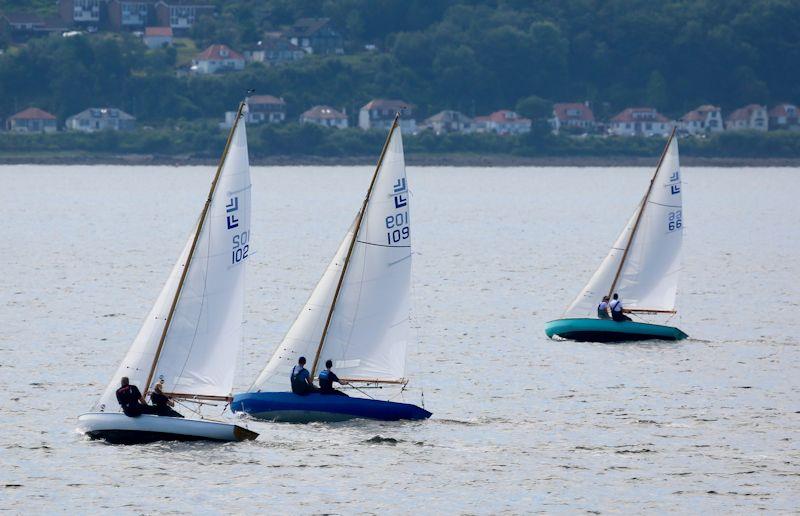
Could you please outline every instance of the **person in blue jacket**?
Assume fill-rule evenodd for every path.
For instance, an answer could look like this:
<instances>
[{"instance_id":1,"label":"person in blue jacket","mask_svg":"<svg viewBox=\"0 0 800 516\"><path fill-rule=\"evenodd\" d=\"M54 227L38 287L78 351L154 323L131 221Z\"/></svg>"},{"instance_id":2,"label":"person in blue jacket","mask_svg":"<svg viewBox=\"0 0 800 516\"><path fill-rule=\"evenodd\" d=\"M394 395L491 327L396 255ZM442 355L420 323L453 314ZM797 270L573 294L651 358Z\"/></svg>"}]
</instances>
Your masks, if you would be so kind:
<instances>
[{"instance_id":1,"label":"person in blue jacket","mask_svg":"<svg viewBox=\"0 0 800 516\"><path fill-rule=\"evenodd\" d=\"M333 364L331 360L327 360L325 364L326 365L326 369L320 372L318 376L320 389L319 388L321 394L347 396L345 393L333 388L333 382L336 382L342 385L346 385L348 382L340 380L336 374L331 369Z\"/></svg>"},{"instance_id":2,"label":"person in blue jacket","mask_svg":"<svg viewBox=\"0 0 800 516\"><path fill-rule=\"evenodd\" d=\"M306 361L305 357L301 356L298 360L298 364L293 367L290 378L292 392L299 395L306 395L318 391L317 387L314 385L309 372L305 367Z\"/></svg>"}]
</instances>

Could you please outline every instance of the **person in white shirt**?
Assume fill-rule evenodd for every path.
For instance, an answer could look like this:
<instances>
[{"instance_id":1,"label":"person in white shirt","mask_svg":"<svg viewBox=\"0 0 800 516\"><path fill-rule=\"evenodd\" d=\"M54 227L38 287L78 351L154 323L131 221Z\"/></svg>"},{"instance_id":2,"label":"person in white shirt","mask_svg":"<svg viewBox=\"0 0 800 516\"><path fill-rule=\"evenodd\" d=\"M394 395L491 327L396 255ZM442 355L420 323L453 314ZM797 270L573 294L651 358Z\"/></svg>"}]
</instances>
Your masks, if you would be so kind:
<instances>
[{"instance_id":1,"label":"person in white shirt","mask_svg":"<svg viewBox=\"0 0 800 516\"><path fill-rule=\"evenodd\" d=\"M624 314L623 311L624 307L617 293L613 293L613 298L609 304L609 307L611 310L612 319L617 322L630 321L632 320Z\"/></svg>"},{"instance_id":2,"label":"person in white shirt","mask_svg":"<svg viewBox=\"0 0 800 516\"><path fill-rule=\"evenodd\" d=\"M609 315L609 296L604 296L601 302L597 308L597 317L601 319L607 319L611 318Z\"/></svg>"}]
</instances>

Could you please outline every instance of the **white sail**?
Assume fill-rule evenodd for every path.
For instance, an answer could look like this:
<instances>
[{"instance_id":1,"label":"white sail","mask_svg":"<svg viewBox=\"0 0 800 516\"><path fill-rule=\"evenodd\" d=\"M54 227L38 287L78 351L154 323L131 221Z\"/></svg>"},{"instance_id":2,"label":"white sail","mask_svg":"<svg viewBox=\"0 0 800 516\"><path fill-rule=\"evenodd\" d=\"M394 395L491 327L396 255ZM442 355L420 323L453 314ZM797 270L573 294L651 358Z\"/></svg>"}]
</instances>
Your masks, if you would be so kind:
<instances>
[{"instance_id":1,"label":"white sail","mask_svg":"<svg viewBox=\"0 0 800 516\"><path fill-rule=\"evenodd\" d=\"M342 269L353 234L353 227L351 227L312 293L308 300L262 372L253 384L253 388L264 391L278 391L287 390L291 371L300 356L306 356L311 362L316 354Z\"/></svg>"},{"instance_id":2,"label":"white sail","mask_svg":"<svg viewBox=\"0 0 800 516\"><path fill-rule=\"evenodd\" d=\"M596 313L596 308L604 296L608 295L609 290L620 264L626 246L629 240L632 229L639 212L638 206L600 266L580 293L568 308L565 315L569 317L594 317Z\"/></svg>"},{"instance_id":3,"label":"white sail","mask_svg":"<svg viewBox=\"0 0 800 516\"><path fill-rule=\"evenodd\" d=\"M318 372L330 358L338 375L343 378L398 380L404 378L407 340L409 336L410 284L411 265L410 202L405 167L401 132L398 126L392 133L356 238L323 345L319 352ZM254 385L257 390L290 390L289 375L299 356L307 356L311 370L352 238L352 227L306 305Z\"/></svg>"},{"instance_id":4,"label":"white sail","mask_svg":"<svg viewBox=\"0 0 800 516\"><path fill-rule=\"evenodd\" d=\"M640 218L639 213L642 206L638 207L600 267L566 312L567 317L595 317L596 308L603 296L609 295L618 270L619 276L613 290L620 295L626 309L665 311L674 311L680 269L683 227L682 206L682 188L677 138L672 137L653 181L653 185ZM626 245L629 249L620 270ZM631 234L638 218L638 225L631 241Z\"/></svg>"},{"instance_id":5,"label":"white sail","mask_svg":"<svg viewBox=\"0 0 800 516\"><path fill-rule=\"evenodd\" d=\"M227 396L231 394L237 354L242 338L245 263L249 252L251 188L245 124L243 118L236 127L217 183L202 225L162 348L149 386L145 385L150 374L168 316L195 238L196 230L190 237L149 315L98 404L100 410L119 410L115 395L121 377L126 376L144 392L162 377L165 382L165 391L205 396Z\"/></svg>"}]
</instances>

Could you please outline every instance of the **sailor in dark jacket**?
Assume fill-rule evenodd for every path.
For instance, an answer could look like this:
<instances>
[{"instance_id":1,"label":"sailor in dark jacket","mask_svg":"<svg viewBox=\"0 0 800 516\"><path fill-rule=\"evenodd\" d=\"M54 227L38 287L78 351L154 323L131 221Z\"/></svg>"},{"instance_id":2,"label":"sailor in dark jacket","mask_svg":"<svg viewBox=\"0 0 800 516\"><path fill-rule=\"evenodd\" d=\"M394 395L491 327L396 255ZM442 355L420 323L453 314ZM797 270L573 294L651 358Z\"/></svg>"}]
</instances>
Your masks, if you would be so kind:
<instances>
[{"instance_id":1,"label":"sailor in dark jacket","mask_svg":"<svg viewBox=\"0 0 800 516\"><path fill-rule=\"evenodd\" d=\"M305 395L319 391L314 385L309 372L305 367L306 361L305 357L300 356L297 365L293 367L290 378L292 392L299 395Z\"/></svg>"},{"instance_id":2,"label":"sailor in dark jacket","mask_svg":"<svg viewBox=\"0 0 800 516\"><path fill-rule=\"evenodd\" d=\"M318 376L320 389L320 394L330 394L334 395L347 396L345 393L333 388L333 381L343 385L347 385L347 382L340 380L336 374L331 370L332 366L332 360L327 360L325 364L326 365L326 369L320 372Z\"/></svg>"},{"instance_id":3,"label":"sailor in dark jacket","mask_svg":"<svg viewBox=\"0 0 800 516\"><path fill-rule=\"evenodd\" d=\"M126 416L133 417L137 417L142 414L155 414L155 407L151 407L147 405L139 389L134 385L129 385L129 377L121 377L121 386L116 392L116 397Z\"/></svg>"},{"instance_id":4,"label":"sailor in dark jacket","mask_svg":"<svg viewBox=\"0 0 800 516\"><path fill-rule=\"evenodd\" d=\"M150 399L156 410L156 414L160 416L175 417L183 418L184 416L173 409L174 405L173 400L163 393L163 380L154 386L154 390L150 395Z\"/></svg>"}]
</instances>

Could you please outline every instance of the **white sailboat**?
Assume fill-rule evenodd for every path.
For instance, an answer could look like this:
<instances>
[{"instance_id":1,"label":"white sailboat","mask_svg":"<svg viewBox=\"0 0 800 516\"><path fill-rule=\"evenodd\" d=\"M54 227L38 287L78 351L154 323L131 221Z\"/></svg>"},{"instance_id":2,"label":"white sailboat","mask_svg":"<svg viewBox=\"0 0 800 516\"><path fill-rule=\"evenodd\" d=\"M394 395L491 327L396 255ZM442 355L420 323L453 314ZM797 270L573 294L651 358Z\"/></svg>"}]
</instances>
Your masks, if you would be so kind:
<instances>
[{"instance_id":1,"label":"white sailboat","mask_svg":"<svg viewBox=\"0 0 800 516\"><path fill-rule=\"evenodd\" d=\"M312 379L330 358L337 375L357 388L348 391L355 396L368 388L394 392L403 388L408 381L405 376L406 349L409 337L411 263L410 202L398 113L391 128L365 198L353 224L306 304L248 393L236 395L231 405L232 410L245 412L257 418L287 421L332 421L358 417L387 420L428 418L431 413L414 405L361 397L351 397L314 394L302 396L290 392L290 374L299 357L308 357Z\"/></svg>"},{"instance_id":2,"label":"white sailboat","mask_svg":"<svg viewBox=\"0 0 800 516\"><path fill-rule=\"evenodd\" d=\"M604 296L619 295L624 303L624 312L632 314L676 314L675 308L679 275L681 268L681 254L683 235L683 217L682 186L679 159L678 143L673 130L645 195L603 262L588 283L568 308L563 318L546 323L546 334L551 337L555 335L568 339L605 342L612 341L655 339L678 340L688 337L680 329L669 326L630 321L617 321L598 317L597 307Z\"/></svg>"},{"instance_id":3,"label":"white sailboat","mask_svg":"<svg viewBox=\"0 0 800 516\"><path fill-rule=\"evenodd\" d=\"M189 440L204 439L224 441L254 439L258 434L240 426L190 416L186 418L145 415L129 417L122 413L115 394L122 377L128 377L146 396L160 380L166 394L186 405L230 401L238 350L242 341L244 301L244 278L249 246L251 206L251 186L245 120L246 102L242 102L198 221L167 281L127 354L92 411L79 417L79 430L91 437L122 443L161 440Z\"/></svg>"}]
</instances>

